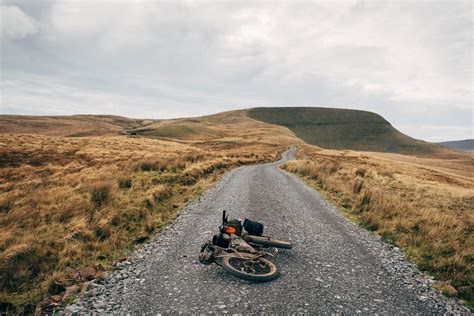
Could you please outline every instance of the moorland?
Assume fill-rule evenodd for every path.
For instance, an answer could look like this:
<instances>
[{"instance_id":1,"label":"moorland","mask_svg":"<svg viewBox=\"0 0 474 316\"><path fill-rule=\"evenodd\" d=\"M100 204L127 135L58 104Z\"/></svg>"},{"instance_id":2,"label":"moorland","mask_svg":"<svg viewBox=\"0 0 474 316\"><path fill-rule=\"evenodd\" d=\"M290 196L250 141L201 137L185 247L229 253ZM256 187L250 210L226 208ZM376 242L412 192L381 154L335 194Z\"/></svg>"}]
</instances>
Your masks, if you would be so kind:
<instances>
[{"instance_id":1,"label":"moorland","mask_svg":"<svg viewBox=\"0 0 474 316\"><path fill-rule=\"evenodd\" d=\"M145 242L177 216L182 208L215 183L226 172L237 166L275 161L288 146L295 145L298 149L296 160L288 162L281 168L299 176L337 206L346 216L404 250L408 259L414 261L424 270L437 278L436 287L445 294L459 297L473 306L474 213L474 155L448 149L438 145L413 139L399 132L383 118L371 112L318 108L259 108L221 113L202 117L167 120L133 119L107 115L97 116L84 115L47 117L0 115L0 304L3 309L20 312L31 311L46 297L56 297L59 304L72 300L91 279L99 279L118 261L123 260L135 245ZM73 295L65 295L71 287L79 288Z\"/></svg>"}]
</instances>

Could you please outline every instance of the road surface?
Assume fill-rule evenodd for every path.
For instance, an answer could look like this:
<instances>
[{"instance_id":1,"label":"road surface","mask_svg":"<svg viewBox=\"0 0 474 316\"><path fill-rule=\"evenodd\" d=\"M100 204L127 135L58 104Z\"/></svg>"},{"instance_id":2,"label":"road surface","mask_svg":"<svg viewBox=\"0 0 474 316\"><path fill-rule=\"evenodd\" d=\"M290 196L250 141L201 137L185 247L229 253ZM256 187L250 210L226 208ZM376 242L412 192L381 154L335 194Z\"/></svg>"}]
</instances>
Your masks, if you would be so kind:
<instances>
[{"instance_id":1,"label":"road surface","mask_svg":"<svg viewBox=\"0 0 474 316\"><path fill-rule=\"evenodd\" d=\"M292 312L311 313L341 312L354 313L427 313L466 312L460 305L443 297L428 287L434 281L423 277L417 268L405 261L400 251L382 242L378 236L372 235L346 219L317 192L307 186L296 177L278 169L279 165L293 157L295 151L291 149L283 154L279 162L261 165L241 167L231 172L198 200L190 204L174 222L151 242L136 250L128 260L119 264L119 270L111 273L104 283L96 286L84 297L67 308L65 312L136 313L209 313L288 313ZM198 262L199 247L217 232L223 208L227 210L231 217L255 219L264 223L266 234L293 242L295 247L290 250L282 250L275 261L280 270L280 277L272 282L258 284L241 280L227 274L217 265L205 266Z\"/></svg>"}]
</instances>

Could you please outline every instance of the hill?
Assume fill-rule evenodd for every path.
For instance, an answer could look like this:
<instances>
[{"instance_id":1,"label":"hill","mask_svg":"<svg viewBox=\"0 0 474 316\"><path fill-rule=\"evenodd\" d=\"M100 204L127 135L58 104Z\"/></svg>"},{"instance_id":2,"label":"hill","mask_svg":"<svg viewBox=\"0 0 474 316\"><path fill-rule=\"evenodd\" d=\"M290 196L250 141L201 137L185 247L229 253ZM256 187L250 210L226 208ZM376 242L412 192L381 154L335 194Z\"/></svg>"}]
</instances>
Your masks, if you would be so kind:
<instances>
[{"instance_id":1,"label":"hill","mask_svg":"<svg viewBox=\"0 0 474 316\"><path fill-rule=\"evenodd\" d=\"M381 116L371 112L356 110L309 107L287 107L285 108L255 108L247 110L247 115L251 118L272 124L282 125L294 132L296 136L308 143L329 149L349 149L361 151L367 151L388 152L408 154L427 154L441 150L440 146L414 139L400 132Z\"/></svg>"},{"instance_id":2,"label":"hill","mask_svg":"<svg viewBox=\"0 0 474 316\"><path fill-rule=\"evenodd\" d=\"M455 149L465 151L474 151L474 139L467 139L465 140L454 141L438 142L437 144L453 149Z\"/></svg>"},{"instance_id":3,"label":"hill","mask_svg":"<svg viewBox=\"0 0 474 316\"><path fill-rule=\"evenodd\" d=\"M95 136L112 135L120 133L122 130L136 128L155 122L157 120L147 120L135 119L111 115L84 115L62 116L34 116L12 115L0 115L0 133L9 134L37 134L53 136L68 136L72 137L87 136Z\"/></svg>"},{"instance_id":4,"label":"hill","mask_svg":"<svg viewBox=\"0 0 474 316\"><path fill-rule=\"evenodd\" d=\"M250 118L247 114L246 110L236 110L200 117L165 120L154 123L144 127L127 131L127 133L139 136L185 142L200 142L204 144L211 141L220 141L244 143L253 142L295 144L300 144L304 142L285 126L270 124Z\"/></svg>"}]
</instances>

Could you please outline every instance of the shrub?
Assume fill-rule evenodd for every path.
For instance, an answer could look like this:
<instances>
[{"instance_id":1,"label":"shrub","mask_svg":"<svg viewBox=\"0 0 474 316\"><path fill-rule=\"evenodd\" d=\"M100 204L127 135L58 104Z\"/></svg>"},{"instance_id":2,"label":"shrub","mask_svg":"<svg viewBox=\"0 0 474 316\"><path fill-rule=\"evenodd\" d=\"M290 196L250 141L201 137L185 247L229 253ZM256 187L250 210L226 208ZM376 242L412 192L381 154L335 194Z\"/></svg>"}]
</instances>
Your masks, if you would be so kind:
<instances>
[{"instance_id":1,"label":"shrub","mask_svg":"<svg viewBox=\"0 0 474 316\"><path fill-rule=\"evenodd\" d=\"M47 291L48 295L58 295L64 293L64 292L66 288L64 284L65 284L65 280L61 277L60 273L55 273L54 275L47 280Z\"/></svg>"},{"instance_id":2,"label":"shrub","mask_svg":"<svg viewBox=\"0 0 474 316\"><path fill-rule=\"evenodd\" d=\"M91 187L90 194L91 192L91 196L90 198L92 203L97 207L101 207L107 204L111 201L112 197L112 187L110 183L100 183Z\"/></svg>"},{"instance_id":3,"label":"shrub","mask_svg":"<svg viewBox=\"0 0 474 316\"><path fill-rule=\"evenodd\" d=\"M3 213L7 213L12 209L14 202L14 200L12 196L7 196L1 199L0 200L0 214Z\"/></svg>"},{"instance_id":4,"label":"shrub","mask_svg":"<svg viewBox=\"0 0 474 316\"><path fill-rule=\"evenodd\" d=\"M337 172L340 168L340 164L338 162L334 161L330 160L332 161L327 161L323 163L320 169L321 169L321 171L327 174L333 174Z\"/></svg>"},{"instance_id":5,"label":"shrub","mask_svg":"<svg viewBox=\"0 0 474 316\"><path fill-rule=\"evenodd\" d=\"M186 166L186 161L183 159L179 158L175 158L173 159L169 159L165 161L164 162L164 166L163 166L166 170L174 172L184 169Z\"/></svg>"},{"instance_id":6,"label":"shrub","mask_svg":"<svg viewBox=\"0 0 474 316\"><path fill-rule=\"evenodd\" d=\"M364 177L366 173L366 169L363 167L358 167L355 172L355 175L359 176Z\"/></svg>"},{"instance_id":7,"label":"shrub","mask_svg":"<svg viewBox=\"0 0 474 316\"><path fill-rule=\"evenodd\" d=\"M152 193L152 201L156 204L158 204L171 197L172 195L172 188L168 186L159 186L159 187L155 189Z\"/></svg>"},{"instance_id":8,"label":"shrub","mask_svg":"<svg viewBox=\"0 0 474 316\"><path fill-rule=\"evenodd\" d=\"M155 161L147 160L149 161L143 161L136 163L136 164L134 169L137 171L146 171L144 172L151 171L156 171L160 170L161 166Z\"/></svg>"},{"instance_id":9,"label":"shrub","mask_svg":"<svg viewBox=\"0 0 474 316\"><path fill-rule=\"evenodd\" d=\"M192 185L196 183L198 179L196 177L189 175L185 175L181 177L179 177L178 182L179 184L184 186L188 186Z\"/></svg>"},{"instance_id":10,"label":"shrub","mask_svg":"<svg viewBox=\"0 0 474 316\"><path fill-rule=\"evenodd\" d=\"M118 185L120 189L128 189L132 187L132 182L131 178L130 178L123 177L118 179Z\"/></svg>"},{"instance_id":11,"label":"shrub","mask_svg":"<svg viewBox=\"0 0 474 316\"><path fill-rule=\"evenodd\" d=\"M175 172L184 169L186 166L186 162L184 159L177 157L173 158L159 159L152 160L152 159L145 160L135 163L134 170L139 171L146 171L144 172L153 171L157 171L162 172L167 170L173 172Z\"/></svg>"},{"instance_id":12,"label":"shrub","mask_svg":"<svg viewBox=\"0 0 474 316\"><path fill-rule=\"evenodd\" d=\"M353 191L354 193L358 193L362 190L363 184L363 180L359 179L355 179L357 180L355 181L353 187Z\"/></svg>"}]
</instances>

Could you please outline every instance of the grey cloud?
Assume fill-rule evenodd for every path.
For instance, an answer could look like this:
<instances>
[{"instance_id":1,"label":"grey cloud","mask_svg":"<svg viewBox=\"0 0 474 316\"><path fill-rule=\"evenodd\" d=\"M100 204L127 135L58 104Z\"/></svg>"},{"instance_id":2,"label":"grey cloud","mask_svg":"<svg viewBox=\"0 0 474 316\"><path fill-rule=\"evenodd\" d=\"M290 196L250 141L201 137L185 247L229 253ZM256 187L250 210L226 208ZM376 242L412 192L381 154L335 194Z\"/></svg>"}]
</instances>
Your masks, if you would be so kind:
<instances>
[{"instance_id":1,"label":"grey cloud","mask_svg":"<svg viewBox=\"0 0 474 316\"><path fill-rule=\"evenodd\" d=\"M23 12L19 7L12 5L0 5L0 15L2 22L0 25L0 36L6 39L12 40L21 39L36 33L38 30L38 26L35 20L30 17Z\"/></svg>"},{"instance_id":2,"label":"grey cloud","mask_svg":"<svg viewBox=\"0 0 474 316\"><path fill-rule=\"evenodd\" d=\"M1 113L69 114L79 112L109 113L139 117L164 118L206 114L230 109L257 106L328 106L357 108L378 112L410 135L429 140L458 135L465 138L466 131L472 130L472 19L470 2L367 2L351 1L325 2L313 1L209 2L95 1L5 1L1 4L16 6L37 23L38 29L36 33L15 41L2 39L2 88ZM439 129L417 128L421 126L446 126ZM446 132L450 127L454 134Z\"/></svg>"}]
</instances>

